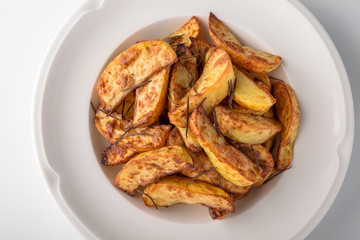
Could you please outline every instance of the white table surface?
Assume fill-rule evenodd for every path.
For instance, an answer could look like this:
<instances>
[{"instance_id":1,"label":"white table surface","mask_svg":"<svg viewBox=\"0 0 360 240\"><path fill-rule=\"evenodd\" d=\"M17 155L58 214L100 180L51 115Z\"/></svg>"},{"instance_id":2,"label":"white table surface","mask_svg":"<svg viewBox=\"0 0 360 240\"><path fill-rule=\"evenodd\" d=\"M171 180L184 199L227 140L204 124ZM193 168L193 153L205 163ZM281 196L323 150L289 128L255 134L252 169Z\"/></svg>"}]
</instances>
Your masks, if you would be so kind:
<instances>
[{"instance_id":1,"label":"white table surface","mask_svg":"<svg viewBox=\"0 0 360 240\"><path fill-rule=\"evenodd\" d=\"M17 0L13 1L1 1L0 16L0 100L1 104L0 133L0 149L1 153L0 182L1 195L0 200L0 239L84 239L64 216L53 200L46 188L34 153L31 132L31 124L32 102L35 85L42 60L57 33L64 23L84 0L64 0L60 1L52 0ZM330 35L339 51L346 68L352 88L355 112L355 124L360 122L360 0L300 0L304 5L318 18ZM338 196L326 216L307 238L308 240L333 239L360 240L360 131L358 126L355 131L355 136L353 152L347 176Z\"/></svg>"}]
</instances>

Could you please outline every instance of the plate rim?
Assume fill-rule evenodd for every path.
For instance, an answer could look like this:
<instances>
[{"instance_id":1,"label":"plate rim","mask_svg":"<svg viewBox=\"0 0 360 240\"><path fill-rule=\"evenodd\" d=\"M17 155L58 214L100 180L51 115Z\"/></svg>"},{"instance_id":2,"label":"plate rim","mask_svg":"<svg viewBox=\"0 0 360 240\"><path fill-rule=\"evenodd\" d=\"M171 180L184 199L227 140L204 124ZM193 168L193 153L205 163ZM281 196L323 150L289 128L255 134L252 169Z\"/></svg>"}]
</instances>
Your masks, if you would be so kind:
<instances>
[{"instance_id":1,"label":"plate rim","mask_svg":"<svg viewBox=\"0 0 360 240\"><path fill-rule=\"evenodd\" d=\"M99 239L96 235L82 223L78 216L76 216L63 197L59 187L60 183L60 176L50 165L47 158L43 141L42 126L42 105L46 82L54 60L61 46L69 33L82 17L89 13L100 9L106 0L86 0L65 22L56 36L50 44L41 65L35 85L34 95L32 101L32 116L31 120L33 145L39 168L47 189L53 199L62 212L80 234L88 239ZM344 137L340 142L337 150L339 162L339 168L331 188L320 207L314 214L308 223L294 235L293 239L304 239L318 225L330 208L336 197L344 181L350 161L353 146L354 136L354 108L352 94L349 80L343 62L335 45L325 29L317 19L302 3L297 0L287 0L309 23L316 31L329 52L336 67L343 90L344 98L346 127L344 131Z\"/></svg>"}]
</instances>

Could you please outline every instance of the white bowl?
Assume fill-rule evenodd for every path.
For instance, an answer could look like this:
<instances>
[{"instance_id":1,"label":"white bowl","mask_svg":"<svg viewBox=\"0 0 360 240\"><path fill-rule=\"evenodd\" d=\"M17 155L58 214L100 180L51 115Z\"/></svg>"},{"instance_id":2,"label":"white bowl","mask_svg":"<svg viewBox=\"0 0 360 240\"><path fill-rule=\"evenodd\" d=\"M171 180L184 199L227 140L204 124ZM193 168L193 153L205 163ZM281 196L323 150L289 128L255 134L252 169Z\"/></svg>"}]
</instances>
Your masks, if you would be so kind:
<instances>
[{"instance_id":1,"label":"white bowl","mask_svg":"<svg viewBox=\"0 0 360 240\"><path fill-rule=\"evenodd\" d=\"M299 2L282 0L222 1L196 1L184 0L172 4L168 1L142 1L89 0L72 17L64 27L54 42L43 65L34 102L34 140L40 164L51 193L63 211L74 224L87 238L96 239L154 239L222 239L227 237L247 239L302 239L312 230L326 213L338 192L346 173L352 148L354 126L353 107L350 87L341 59L329 37L314 17ZM203 26L203 38L209 38L207 32L207 18L211 10L229 26L242 42L253 47L283 56L282 66L271 74L288 82L296 92L302 113L301 125L294 149L293 167L262 187L253 191L245 198L236 202L236 212L223 221L211 221L206 208L199 206L179 205L156 210L145 207L139 197L132 198L114 187L113 182L118 167L105 167L100 164L101 154L106 144L93 125L93 113L89 101L98 102L95 87L98 76L110 60L138 40L162 38L175 30L194 14L199 18Z\"/></svg>"}]
</instances>

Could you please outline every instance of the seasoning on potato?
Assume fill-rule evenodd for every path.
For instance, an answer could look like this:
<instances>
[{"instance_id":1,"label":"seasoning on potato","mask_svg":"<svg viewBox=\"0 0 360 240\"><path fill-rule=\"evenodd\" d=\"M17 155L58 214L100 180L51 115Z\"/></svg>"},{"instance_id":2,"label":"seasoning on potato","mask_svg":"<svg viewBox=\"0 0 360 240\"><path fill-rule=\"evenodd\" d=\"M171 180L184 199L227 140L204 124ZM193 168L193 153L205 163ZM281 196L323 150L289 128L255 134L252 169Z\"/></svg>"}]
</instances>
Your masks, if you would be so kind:
<instances>
[{"instance_id":1,"label":"seasoning on potato","mask_svg":"<svg viewBox=\"0 0 360 240\"><path fill-rule=\"evenodd\" d=\"M95 111L95 127L110 144L103 152L102 163L106 166L122 165L114 181L115 187L132 196L139 192L146 206L155 208L180 204L198 204L208 207L210 217L214 220L224 219L234 211L234 201L244 197L255 187L260 187L278 174L291 166L294 145L300 123L300 109L293 89L284 82L271 82L268 73L280 65L281 57L274 54L262 52L243 45L215 14L209 13L209 33L215 44L200 38L201 29L199 20L194 16L167 37L159 36L159 40L140 41L119 55L105 68L98 81L97 88L100 102Z\"/></svg>"}]
</instances>

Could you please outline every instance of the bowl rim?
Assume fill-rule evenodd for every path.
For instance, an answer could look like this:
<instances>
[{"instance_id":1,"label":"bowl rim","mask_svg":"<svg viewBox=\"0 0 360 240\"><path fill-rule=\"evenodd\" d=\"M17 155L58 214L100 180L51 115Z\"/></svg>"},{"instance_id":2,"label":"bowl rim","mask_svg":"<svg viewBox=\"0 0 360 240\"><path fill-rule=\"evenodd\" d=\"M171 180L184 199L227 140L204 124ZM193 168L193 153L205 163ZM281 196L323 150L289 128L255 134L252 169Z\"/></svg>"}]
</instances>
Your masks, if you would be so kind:
<instances>
[{"instance_id":1,"label":"bowl rim","mask_svg":"<svg viewBox=\"0 0 360 240\"><path fill-rule=\"evenodd\" d=\"M88 13L95 11L101 8L106 0L86 0L68 19L63 25L61 29L51 43L42 61L41 68L39 72L35 86L32 102L32 118L31 118L33 145L39 168L47 189L59 208L70 222L74 225L76 230L83 236L89 239L99 239L80 220L74 213L63 197L59 187L60 183L60 176L50 165L47 159L43 140L42 123L42 106L45 87L52 64L61 46L69 33L79 20ZM346 117L346 127L344 136L337 150L339 157L339 169L335 178L331 189L328 193L323 203L307 224L294 235L294 239L304 239L317 225L325 215L334 201L344 181L349 164L353 145L354 135L354 108L352 94L348 77L339 53L330 37L322 25L310 11L301 3L297 0L287 0L293 7L301 13L315 29L328 50L335 64L343 87Z\"/></svg>"}]
</instances>

